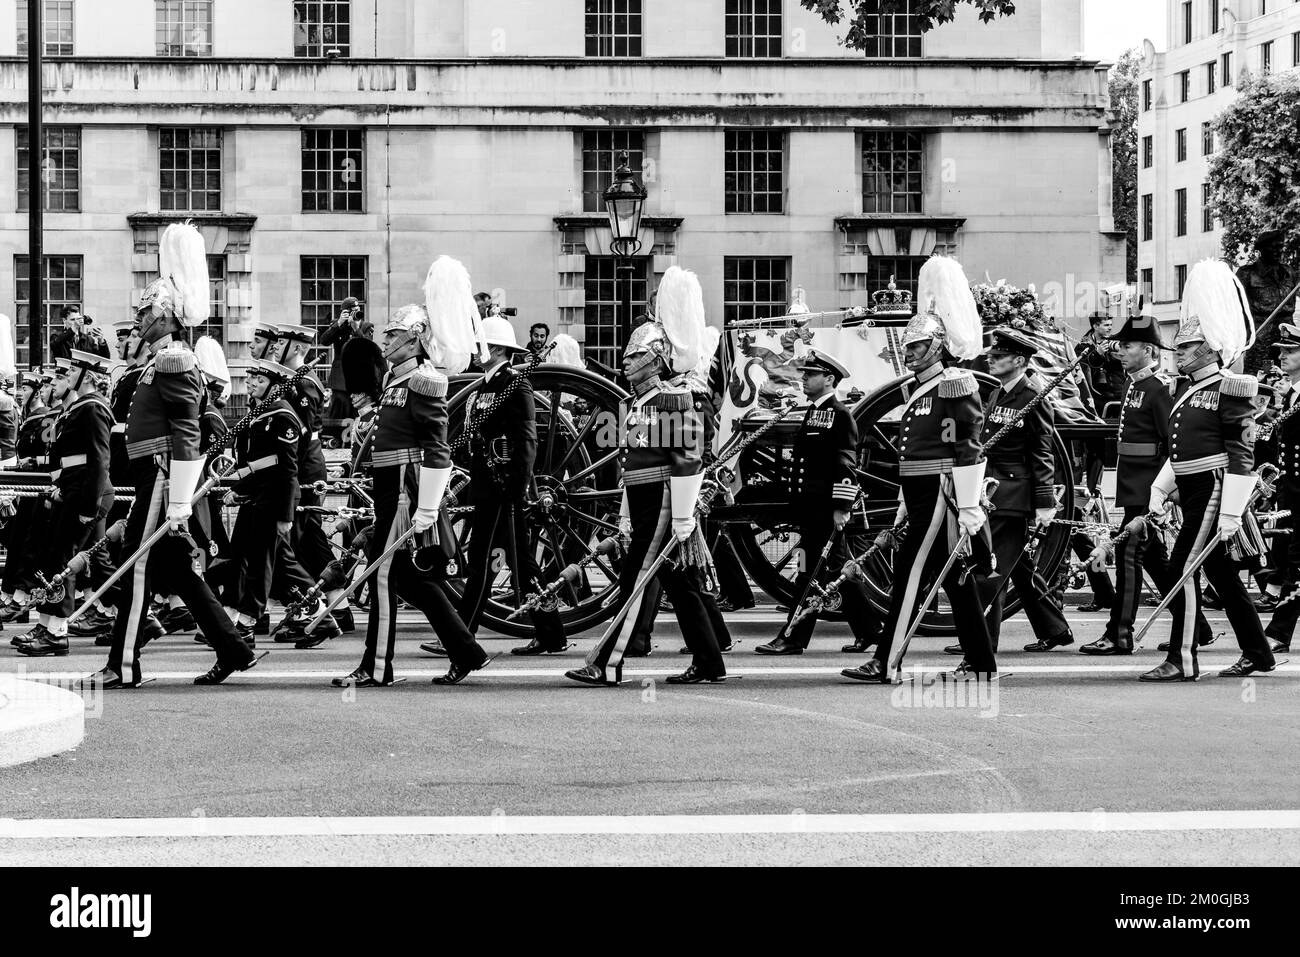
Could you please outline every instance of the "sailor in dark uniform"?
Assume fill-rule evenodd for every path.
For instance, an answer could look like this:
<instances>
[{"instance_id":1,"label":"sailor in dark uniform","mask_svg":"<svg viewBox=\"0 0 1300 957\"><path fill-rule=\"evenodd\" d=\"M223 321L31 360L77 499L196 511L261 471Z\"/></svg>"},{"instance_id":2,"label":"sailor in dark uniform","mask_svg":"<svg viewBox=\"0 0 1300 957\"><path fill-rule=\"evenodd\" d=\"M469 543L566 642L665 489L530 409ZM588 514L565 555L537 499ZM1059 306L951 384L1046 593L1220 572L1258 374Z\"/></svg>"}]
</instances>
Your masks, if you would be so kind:
<instances>
[{"instance_id":1,"label":"sailor in dark uniform","mask_svg":"<svg viewBox=\"0 0 1300 957\"><path fill-rule=\"evenodd\" d=\"M1280 327L1280 337L1273 347L1279 351L1279 364L1287 377L1280 415L1289 416L1272 430L1277 452L1276 464L1281 472L1278 481L1278 508L1292 511L1290 522L1293 530L1288 537L1286 549L1278 557L1275 579L1281 582L1280 600L1274 610L1265 633L1275 654L1290 650L1297 621L1300 616L1300 535L1294 531L1300 524L1296 516L1300 516L1300 414L1293 411L1300 402L1300 327L1283 322Z\"/></svg>"},{"instance_id":2,"label":"sailor in dark uniform","mask_svg":"<svg viewBox=\"0 0 1300 957\"><path fill-rule=\"evenodd\" d=\"M416 304L401 308L384 329L384 354L391 367L380 400L380 411L372 447L375 512L374 533L370 536L367 559L372 564L413 525L420 535L436 527L453 470L447 436L447 373L433 363L438 359L455 375L466 367L473 348L473 291L463 264L443 256L431 266L425 290L432 314ZM493 660L473 637L440 584L416 570L410 548L400 548L373 573L366 645L362 660L353 672L332 682L337 687L386 687L394 684L393 661L399 596L422 611L449 654L451 668L434 684L455 685Z\"/></svg>"},{"instance_id":3,"label":"sailor in dark uniform","mask_svg":"<svg viewBox=\"0 0 1300 957\"><path fill-rule=\"evenodd\" d=\"M1144 569L1162 592L1174 584L1178 574L1170 568L1165 544L1157 529L1146 520L1151 488L1168 457L1170 418L1176 384L1172 378L1159 371L1159 351L1164 349L1154 318L1134 315L1114 337L1118 344L1117 357L1130 379L1122 400L1118 442L1115 505L1124 511L1125 536L1115 553L1117 599L1111 608L1104 635L1097 640L1081 646L1080 653L1097 656L1127 655L1133 652L1133 628L1141 601ZM1196 624L1198 645L1209 644L1213 635L1202 614ZM1094 567L1103 566L1111 549L1099 544L1090 559Z\"/></svg>"},{"instance_id":4,"label":"sailor in dark uniform","mask_svg":"<svg viewBox=\"0 0 1300 957\"><path fill-rule=\"evenodd\" d=\"M51 512L39 498L23 498L16 501L14 514L4 528L6 557L1 589L3 602L0 606L0 622L26 621L29 593L37 584L35 574L40 545L48 531ZM50 471L50 454L62 408L51 401L52 374L37 370L23 373L18 385L17 407L22 414L16 440L16 453L19 470ZM10 643L17 644L22 636L16 636Z\"/></svg>"},{"instance_id":5,"label":"sailor in dark uniform","mask_svg":"<svg viewBox=\"0 0 1300 957\"><path fill-rule=\"evenodd\" d=\"M260 659L242 639L194 567L187 536L181 536L192 513L192 501L205 467L199 442L203 383L194 354L178 340L185 328L207 322L210 300L203 238L192 225L169 224L159 242L160 277L143 292L138 310L140 350L151 352L134 393L125 435L135 496L123 540L123 554L131 557L164 521L173 528L126 572L107 666L89 679L105 688L137 687L143 681L138 657L152 591L150 567L165 564L172 584L217 653L217 662L194 682L203 685L219 684L235 672L249 669Z\"/></svg>"},{"instance_id":6,"label":"sailor in dark uniform","mask_svg":"<svg viewBox=\"0 0 1300 957\"><path fill-rule=\"evenodd\" d=\"M703 479L703 425L684 377L698 364L704 344L704 305L696 274L675 266L668 269L659 285L657 316L634 330L624 354L624 372L635 395L625 421L624 493L619 526L629 544L620 573L620 589L631 595L667 546L676 550L659 572L693 662L682 674L668 677L668 683L722 682L726 673L721 648L731 643L715 600L705 587L703 571L710 560L695 515ZM620 626L609 629L588 655L586 666L566 673L568 679L589 685L616 686L621 682L623 662L644 598L644 591L629 602Z\"/></svg>"},{"instance_id":7,"label":"sailor in dark uniform","mask_svg":"<svg viewBox=\"0 0 1300 957\"><path fill-rule=\"evenodd\" d=\"M793 523L797 525L803 566L794 584L797 595L810 591L809 580L816 569L820 585L838 576L849 555L843 534L861 490L857 479L858 429L852 415L835 392L849 375L847 368L830 354L812 349L795 366L803 373L803 390L809 402L793 444L786 484ZM879 618L867 600L865 588L858 579L845 580L840 590L845 616L856 640L846 650L863 653L879 640ZM766 655L798 655L808 648L817 622L817 614L809 614L767 644L758 645L754 652ZM825 561L820 556L833 541Z\"/></svg>"},{"instance_id":8,"label":"sailor in dark uniform","mask_svg":"<svg viewBox=\"0 0 1300 957\"><path fill-rule=\"evenodd\" d=\"M999 482L991 498L993 508L989 521L998 576L978 575L982 597L988 609L988 628L997 651L1006 593L1002 576L1009 574L1037 640L1025 646L1027 652L1044 652L1073 643L1073 636L1060 605L1024 550L1032 532L1049 528L1056 513L1053 411L1049 399L1038 403L1027 414L1022 411L1040 396L1041 387L1029 378L1030 360L1038 351L1035 343L1016 329L994 329L989 354L989 372L1001 380L985 404L982 443L986 443L1008 425L1015 423L988 453L987 475ZM960 644L944 649L951 654L961 654Z\"/></svg>"},{"instance_id":9,"label":"sailor in dark uniform","mask_svg":"<svg viewBox=\"0 0 1300 957\"><path fill-rule=\"evenodd\" d=\"M47 577L58 575L98 528L102 535L102 522L113 502L109 473L109 439L114 417L100 389L110 373L107 358L73 349L68 359L57 359L59 371L54 384L54 396L64 409L56 424L56 436L51 452L51 498L43 506L51 510L47 529L40 542L33 542ZM68 655L67 619L74 609L74 580L57 597L37 606L39 621L18 647L20 654L33 657Z\"/></svg>"},{"instance_id":10,"label":"sailor in dark uniform","mask_svg":"<svg viewBox=\"0 0 1300 957\"><path fill-rule=\"evenodd\" d=\"M310 487L314 483L326 481L328 477L321 438L325 405L329 392L312 371L300 378L287 398L305 427L309 430L299 450L299 481L301 489L300 506L315 507L323 505L324 495ZM323 530L319 513L303 511L296 514L293 541L293 552L314 582L335 555ZM282 353L281 364L293 372L301 370L314 346L316 331L310 327L286 324L280 326Z\"/></svg>"},{"instance_id":11,"label":"sailor in dark uniform","mask_svg":"<svg viewBox=\"0 0 1300 957\"><path fill-rule=\"evenodd\" d=\"M1242 653L1239 662L1219 674L1231 678L1274 670L1275 661L1256 612L1228 554L1226 543L1238 535L1258 478L1253 471L1253 403L1258 380L1226 371L1254 342L1254 329L1244 288L1223 261L1204 260L1194 267L1184 290L1179 331L1175 342L1179 370L1185 375L1174 398L1169 433L1170 457L1153 483L1148 510L1161 512L1176 488L1184 515L1171 557L1171 565L1181 576L1192 569L1194 560L1218 537L1218 545L1200 568L1219 596ZM1166 661L1140 678L1145 681L1195 680L1200 674L1194 632L1201 599L1197 575L1191 576L1170 605L1174 621Z\"/></svg>"},{"instance_id":12,"label":"sailor in dark uniform","mask_svg":"<svg viewBox=\"0 0 1300 957\"><path fill-rule=\"evenodd\" d=\"M957 261L936 255L924 263L917 280L922 311L909 324L902 339L915 380L905 386L906 404L900 424L899 460L901 504L898 517L909 522L893 558L899 576L892 583L890 606L874 657L859 668L843 670L843 676L862 681L892 683L900 677L905 638L926 589L955 548L965 546L977 562L988 562L986 515L981 503L986 469L980 441L984 414L974 373L951 366L958 361L971 361L981 353L983 330L969 284ZM958 678L996 673L994 652L975 579L954 565L943 583L951 605L964 658Z\"/></svg>"}]
</instances>

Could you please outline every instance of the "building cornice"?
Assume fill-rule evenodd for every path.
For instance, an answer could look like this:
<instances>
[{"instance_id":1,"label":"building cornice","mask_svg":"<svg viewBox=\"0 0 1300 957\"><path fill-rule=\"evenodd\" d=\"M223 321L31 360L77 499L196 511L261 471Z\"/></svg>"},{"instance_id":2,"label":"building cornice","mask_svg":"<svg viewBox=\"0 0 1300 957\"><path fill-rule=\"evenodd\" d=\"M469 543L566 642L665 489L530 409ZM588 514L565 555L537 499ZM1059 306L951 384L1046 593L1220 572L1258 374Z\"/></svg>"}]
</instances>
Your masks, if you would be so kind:
<instances>
[{"instance_id":1,"label":"building cornice","mask_svg":"<svg viewBox=\"0 0 1300 957\"><path fill-rule=\"evenodd\" d=\"M251 230L257 222L257 216L247 213L213 213L209 212L177 213L141 213L128 214L127 221L132 228L161 228L180 221L191 221L197 226L216 226L239 230Z\"/></svg>"},{"instance_id":2,"label":"building cornice","mask_svg":"<svg viewBox=\"0 0 1300 957\"><path fill-rule=\"evenodd\" d=\"M723 66L738 69L781 69L796 65L860 69L864 66L880 68L1007 67L1018 69L1094 69L1106 65L1108 61L1093 59L1033 59L1006 57L960 58L927 57L911 58L823 57L793 57L750 59L719 57L659 57L621 58L599 57L513 57L509 56L438 58L347 58L331 59L309 58L163 57L71 57L46 57L45 65L80 64L142 64L200 68L215 66L284 66L320 69L345 69L349 66L395 66L452 67L489 65L578 67L601 68L608 66L662 68L700 65L712 69ZM27 57L0 55L0 63L15 62L27 66Z\"/></svg>"},{"instance_id":3,"label":"building cornice","mask_svg":"<svg viewBox=\"0 0 1300 957\"><path fill-rule=\"evenodd\" d=\"M836 217L834 221L837 228L844 230L857 230L877 228L910 228L933 229L937 231L955 231L961 229L967 221L965 217L935 216L920 214L862 214Z\"/></svg>"},{"instance_id":4,"label":"building cornice","mask_svg":"<svg viewBox=\"0 0 1300 957\"><path fill-rule=\"evenodd\" d=\"M587 214L565 214L552 217L557 229L561 231L594 228L610 225L608 217L603 214L585 213ZM684 221L684 217L654 215L643 215L641 221L642 229L670 230L674 231L680 228Z\"/></svg>"}]
</instances>

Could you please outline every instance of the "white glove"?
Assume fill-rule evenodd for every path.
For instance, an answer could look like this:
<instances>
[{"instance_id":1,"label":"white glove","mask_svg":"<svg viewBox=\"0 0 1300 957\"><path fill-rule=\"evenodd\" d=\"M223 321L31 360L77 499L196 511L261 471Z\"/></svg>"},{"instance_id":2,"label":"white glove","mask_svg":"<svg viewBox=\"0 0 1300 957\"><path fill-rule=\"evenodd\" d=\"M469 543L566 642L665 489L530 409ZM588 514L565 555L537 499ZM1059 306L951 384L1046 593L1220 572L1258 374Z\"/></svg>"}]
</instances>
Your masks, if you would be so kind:
<instances>
[{"instance_id":1,"label":"white glove","mask_svg":"<svg viewBox=\"0 0 1300 957\"><path fill-rule=\"evenodd\" d=\"M973 538L982 528L986 521L986 514L981 507L964 507L959 509L957 521L959 526Z\"/></svg>"},{"instance_id":2,"label":"white glove","mask_svg":"<svg viewBox=\"0 0 1300 957\"><path fill-rule=\"evenodd\" d=\"M697 527L697 521L693 516L688 518L674 518L672 521L672 527L674 535L679 543L687 541L695 531Z\"/></svg>"},{"instance_id":3,"label":"white glove","mask_svg":"<svg viewBox=\"0 0 1300 957\"><path fill-rule=\"evenodd\" d=\"M1105 571L1109 553L1108 549L1102 545L1098 545L1090 553L1087 563L1093 570L1100 573Z\"/></svg>"},{"instance_id":4,"label":"white glove","mask_svg":"<svg viewBox=\"0 0 1300 957\"><path fill-rule=\"evenodd\" d=\"M618 522L618 530L620 537L626 540L630 540L632 533L632 525L630 513L630 508L626 489L624 489L622 497Z\"/></svg>"},{"instance_id":5,"label":"white glove","mask_svg":"<svg viewBox=\"0 0 1300 957\"><path fill-rule=\"evenodd\" d=\"M1056 514L1056 508L1039 508L1035 510L1035 524L1040 527L1048 527L1054 519Z\"/></svg>"},{"instance_id":6,"label":"white glove","mask_svg":"<svg viewBox=\"0 0 1300 957\"><path fill-rule=\"evenodd\" d=\"M1232 516L1220 513L1218 520L1218 532L1220 540L1225 542L1231 539L1242 528L1242 520L1240 516Z\"/></svg>"},{"instance_id":7,"label":"white glove","mask_svg":"<svg viewBox=\"0 0 1300 957\"><path fill-rule=\"evenodd\" d=\"M1149 512L1164 512L1167 501L1172 494L1176 486L1176 481L1171 462L1167 460L1151 486L1149 501Z\"/></svg>"},{"instance_id":8,"label":"white glove","mask_svg":"<svg viewBox=\"0 0 1300 957\"><path fill-rule=\"evenodd\" d=\"M697 526L695 511L699 493L703 480L703 473L690 476L675 476L670 478L670 499L672 518L672 526L674 535L679 542L684 542L693 534Z\"/></svg>"},{"instance_id":9,"label":"white glove","mask_svg":"<svg viewBox=\"0 0 1300 957\"><path fill-rule=\"evenodd\" d=\"M168 506L166 512L166 518L173 526L178 527L189 519L192 514L192 501L205 466L203 459L190 461L173 459L170 464L168 490Z\"/></svg>"},{"instance_id":10,"label":"white glove","mask_svg":"<svg viewBox=\"0 0 1300 957\"><path fill-rule=\"evenodd\" d=\"M417 508L412 518L412 523L418 533L426 531L436 523L444 494L451 477L452 471L451 467L439 469L422 467L419 482Z\"/></svg>"}]
</instances>

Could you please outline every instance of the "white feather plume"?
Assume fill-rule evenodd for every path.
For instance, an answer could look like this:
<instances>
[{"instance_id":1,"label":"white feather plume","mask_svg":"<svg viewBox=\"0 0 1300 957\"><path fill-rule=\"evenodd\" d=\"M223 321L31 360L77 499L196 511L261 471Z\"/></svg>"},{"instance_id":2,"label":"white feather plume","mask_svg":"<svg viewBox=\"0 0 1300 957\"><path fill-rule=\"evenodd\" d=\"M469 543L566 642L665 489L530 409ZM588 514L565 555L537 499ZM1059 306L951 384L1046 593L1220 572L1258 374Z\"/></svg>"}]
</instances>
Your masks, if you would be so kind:
<instances>
[{"instance_id":1,"label":"white feather plume","mask_svg":"<svg viewBox=\"0 0 1300 957\"><path fill-rule=\"evenodd\" d=\"M983 329L970 284L960 264L954 259L936 254L924 263L918 275L918 290L917 301L922 310L932 307L945 326L945 348L959 361L969 361L982 353Z\"/></svg>"},{"instance_id":2,"label":"white feather plume","mask_svg":"<svg viewBox=\"0 0 1300 957\"><path fill-rule=\"evenodd\" d=\"M1180 310L1180 325L1197 318L1207 346L1221 354L1223 366L1232 366L1255 342L1255 327L1245 289L1231 268L1222 260L1209 259L1196 263L1187 279Z\"/></svg>"},{"instance_id":3,"label":"white feather plume","mask_svg":"<svg viewBox=\"0 0 1300 957\"><path fill-rule=\"evenodd\" d=\"M199 338L194 345L194 352L199 368L204 374L229 384L231 379L223 347L212 337L206 335Z\"/></svg>"},{"instance_id":4,"label":"white feather plume","mask_svg":"<svg viewBox=\"0 0 1300 957\"><path fill-rule=\"evenodd\" d=\"M16 357L12 321L8 316L0 314L0 377L9 378L15 377L17 373L16 366Z\"/></svg>"},{"instance_id":5,"label":"white feather plume","mask_svg":"<svg viewBox=\"0 0 1300 957\"><path fill-rule=\"evenodd\" d=\"M713 362L721 337L721 330L713 326L706 326L702 335L701 351L699 359L694 369L694 374L707 383Z\"/></svg>"},{"instance_id":6,"label":"white feather plume","mask_svg":"<svg viewBox=\"0 0 1300 957\"><path fill-rule=\"evenodd\" d=\"M573 337L564 333L559 333L553 339L554 347L548 360L552 363L582 369L585 365L581 348Z\"/></svg>"},{"instance_id":7,"label":"white feather plume","mask_svg":"<svg viewBox=\"0 0 1300 957\"><path fill-rule=\"evenodd\" d=\"M205 242L197 228L188 223L168 225L159 241L159 255L160 275L171 283L177 294L176 306L179 311L178 319L186 326L191 327L207 323L211 306Z\"/></svg>"},{"instance_id":8,"label":"white feather plume","mask_svg":"<svg viewBox=\"0 0 1300 957\"><path fill-rule=\"evenodd\" d=\"M665 332L673 353L671 363L674 373L682 374L693 369L700 360L705 326L705 313L701 286L695 273L673 265L665 273L658 288L656 303L656 315Z\"/></svg>"},{"instance_id":9,"label":"white feather plume","mask_svg":"<svg viewBox=\"0 0 1300 957\"><path fill-rule=\"evenodd\" d=\"M457 374L464 371L476 353L481 363L486 361L488 355L468 270L460 261L444 255L439 257L429 268L424 285L425 302L429 320L429 335L437 349L438 364L449 374Z\"/></svg>"}]
</instances>

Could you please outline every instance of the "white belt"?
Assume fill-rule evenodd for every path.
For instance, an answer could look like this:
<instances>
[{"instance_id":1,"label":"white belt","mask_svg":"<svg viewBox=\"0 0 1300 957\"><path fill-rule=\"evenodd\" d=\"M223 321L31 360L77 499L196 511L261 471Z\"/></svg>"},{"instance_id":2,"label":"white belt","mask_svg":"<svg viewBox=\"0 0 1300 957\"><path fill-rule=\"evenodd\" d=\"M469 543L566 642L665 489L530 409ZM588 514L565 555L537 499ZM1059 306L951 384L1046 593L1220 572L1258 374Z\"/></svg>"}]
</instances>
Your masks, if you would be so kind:
<instances>
[{"instance_id":1,"label":"white belt","mask_svg":"<svg viewBox=\"0 0 1300 957\"><path fill-rule=\"evenodd\" d=\"M318 431L312 433L310 437L313 440L318 442L321 438L321 433Z\"/></svg>"},{"instance_id":2,"label":"white belt","mask_svg":"<svg viewBox=\"0 0 1300 957\"><path fill-rule=\"evenodd\" d=\"M65 469L77 466L83 466L87 464L88 458L86 454L77 454L79 455L65 456L60 459L60 468Z\"/></svg>"}]
</instances>

